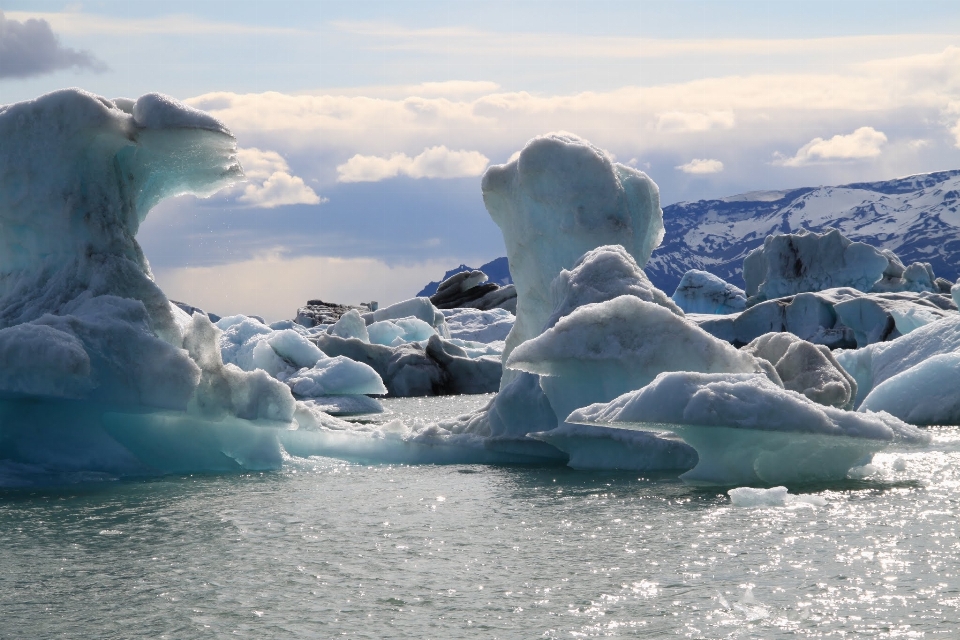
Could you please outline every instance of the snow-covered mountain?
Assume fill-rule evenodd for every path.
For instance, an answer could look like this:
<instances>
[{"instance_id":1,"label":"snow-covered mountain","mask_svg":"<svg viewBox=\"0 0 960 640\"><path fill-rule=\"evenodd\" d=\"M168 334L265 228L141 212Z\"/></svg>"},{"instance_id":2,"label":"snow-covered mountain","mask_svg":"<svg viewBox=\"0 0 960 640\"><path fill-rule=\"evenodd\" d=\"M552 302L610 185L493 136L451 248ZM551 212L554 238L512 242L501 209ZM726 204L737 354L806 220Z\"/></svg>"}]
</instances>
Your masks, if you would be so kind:
<instances>
[{"instance_id":1,"label":"snow-covered mountain","mask_svg":"<svg viewBox=\"0 0 960 640\"><path fill-rule=\"evenodd\" d=\"M955 280L960 272L960 169L912 176L889 181L777 191L753 192L721 199L671 205L664 208L665 238L646 265L645 271L657 287L669 293L674 291L682 276L689 268L707 271L743 288L742 267L744 255L763 242L767 234L798 231L801 227L817 232L829 227L838 228L844 236L895 252L904 263L929 262L937 276Z\"/></svg>"}]
</instances>

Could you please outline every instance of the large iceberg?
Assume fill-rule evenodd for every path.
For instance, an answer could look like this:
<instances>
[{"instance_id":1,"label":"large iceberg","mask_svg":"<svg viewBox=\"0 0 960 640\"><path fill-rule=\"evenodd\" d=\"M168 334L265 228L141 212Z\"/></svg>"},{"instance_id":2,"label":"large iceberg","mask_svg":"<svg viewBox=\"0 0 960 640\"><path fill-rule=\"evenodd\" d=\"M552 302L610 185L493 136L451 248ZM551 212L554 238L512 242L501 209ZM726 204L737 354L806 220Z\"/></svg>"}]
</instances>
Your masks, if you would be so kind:
<instances>
[{"instance_id":1,"label":"large iceberg","mask_svg":"<svg viewBox=\"0 0 960 640\"><path fill-rule=\"evenodd\" d=\"M742 312L746 307L746 296L744 291L724 281L720 278L708 272L699 270L689 270L683 276L672 297L673 301L686 313L709 314L726 314Z\"/></svg>"},{"instance_id":2,"label":"large iceberg","mask_svg":"<svg viewBox=\"0 0 960 640\"><path fill-rule=\"evenodd\" d=\"M878 250L864 243L850 241L834 228L820 234L803 229L794 234L769 235L762 246L750 252L744 259L743 273L747 296L769 299L809 291L817 291L838 287L849 287L868 292L882 279L889 262L888 258Z\"/></svg>"},{"instance_id":3,"label":"large iceberg","mask_svg":"<svg viewBox=\"0 0 960 640\"><path fill-rule=\"evenodd\" d=\"M799 393L778 386L761 374L663 373L644 388L624 394L610 402L592 405L575 411L567 418L567 422L664 431L678 435L697 450L698 461L695 467L681 476L684 481L698 484L741 485L770 485L843 479L853 467L865 463L873 453L892 445L909 446L927 443L930 437L887 413L866 413L846 411L817 404Z\"/></svg>"},{"instance_id":4,"label":"large iceberg","mask_svg":"<svg viewBox=\"0 0 960 640\"><path fill-rule=\"evenodd\" d=\"M584 253L601 245L620 244L642 267L664 235L658 187L645 173L613 161L605 152L576 136L568 133L554 133L532 139L510 163L490 167L484 175L481 186L485 205L492 218L502 231L517 295L516 323L506 341L504 359L519 344L539 334L553 311L549 288L562 269L570 269ZM501 384L501 389L516 376L506 371Z\"/></svg>"},{"instance_id":5,"label":"large iceberg","mask_svg":"<svg viewBox=\"0 0 960 640\"><path fill-rule=\"evenodd\" d=\"M27 102L0 107L0 350L4 364L0 379L0 460L42 473L99 472L111 474L277 467L282 460L277 431L294 427L295 403L288 388L262 371L246 372L221 360L216 329L205 315L188 316L170 304L155 282L134 235L150 208L165 197L189 193L206 196L242 177L233 136L220 121L164 96L152 93L135 100L109 100L75 89L58 91Z\"/></svg>"}]
</instances>

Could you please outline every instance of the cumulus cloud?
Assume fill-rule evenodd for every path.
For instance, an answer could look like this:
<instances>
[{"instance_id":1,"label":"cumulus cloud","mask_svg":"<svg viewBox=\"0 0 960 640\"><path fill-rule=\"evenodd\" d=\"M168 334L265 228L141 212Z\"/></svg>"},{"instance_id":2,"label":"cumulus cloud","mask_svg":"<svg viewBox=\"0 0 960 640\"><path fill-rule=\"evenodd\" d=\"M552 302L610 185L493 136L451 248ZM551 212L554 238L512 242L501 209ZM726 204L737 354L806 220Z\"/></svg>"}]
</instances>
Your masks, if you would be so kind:
<instances>
[{"instance_id":1,"label":"cumulus cloud","mask_svg":"<svg viewBox=\"0 0 960 640\"><path fill-rule=\"evenodd\" d=\"M850 134L844 135L838 134L829 139L815 138L800 148L794 156L788 158L781 155L776 158L774 163L780 166L793 167L799 167L811 164L858 160L874 158L882 154L882 148L888 140L885 134L870 127L860 127Z\"/></svg>"},{"instance_id":2,"label":"cumulus cloud","mask_svg":"<svg viewBox=\"0 0 960 640\"><path fill-rule=\"evenodd\" d=\"M722 111L698 112L671 111L660 114L657 119L656 130L664 132L702 132L714 129L732 129L735 124L734 112L729 110Z\"/></svg>"},{"instance_id":3,"label":"cumulus cloud","mask_svg":"<svg viewBox=\"0 0 960 640\"><path fill-rule=\"evenodd\" d=\"M41 19L27 19L22 22L14 19L9 19L0 10L0 78L26 78L69 68L86 69L99 72L106 69L106 65L88 52L63 47L48 22Z\"/></svg>"},{"instance_id":4,"label":"cumulus cloud","mask_svg":"<svg viewBox=\"0 0 960 640\"><path fill-rule=\"evenodd\" d=\"M240 148L238 152L238 157L248 180L237 200L242 203L261 208L272 208L283 205L304 204L321 204L327 200L322 198L299 177L291 175L289 166L284 158L274 151L265 151L255 148Z\"/></svg>"},{"instance_id":5,"label":"cumulus cloud","mask_svg":"<svg viewBox=\"0 0 960 640\"><path fill-rule=\"evenodd\" d=\"M413 178L451 178L477 176L481 175L489 164L489 159L479 152L463 150L453 151L442 145L426 149L412 158L403 153L396 153L388 157L356 155L337 167L338 182L375 182L403 175Z\"/></svg>"},{"instance_id":6,"label":"cumulus cloud","mask_svg":"<svg viewBox=\"0 0 960 640\"><path fill-rule=\"evenodd\" d=\"M725 167L721 161L714 159L694 159L689 162L675 167L676 169L689 174L712 174L722 172Z\"/></svg>"}]
</instances>

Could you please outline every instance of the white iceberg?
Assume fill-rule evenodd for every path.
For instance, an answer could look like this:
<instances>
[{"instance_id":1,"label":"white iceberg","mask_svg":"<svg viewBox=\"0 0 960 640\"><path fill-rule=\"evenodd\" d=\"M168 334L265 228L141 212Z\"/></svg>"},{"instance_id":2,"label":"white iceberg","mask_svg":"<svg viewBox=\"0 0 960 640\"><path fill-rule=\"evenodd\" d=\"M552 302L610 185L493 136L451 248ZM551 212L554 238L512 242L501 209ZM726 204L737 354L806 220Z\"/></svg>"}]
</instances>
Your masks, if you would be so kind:
<instances>
[{"instance_id":1,"label":"white iceberg","mask_svg":"<svg viewBox=\"0 0 960 640\"><path fill-rule=\"evenodd\" d=\"M517 292L516 324L505 342L504 358L521 343L539 334L554 311L549 287L561 270L571 268L584 253L601 245L620 244L642 267L664 234L658 187L641 171L613 162L605 152L572 134L553 133L530 140L514 160L504 165L491 166L484 174L481 187L486 208L503 233L511 272ZM515 374L506 371L500 388L511 382Z\"/></svg>"},{"instance_id":2,"label":"white iceberg","mask_svg":"<svg viewBox=\"0 0 960 640\"><path fill-rule=\"evenodd\" d=\"M799 393L781 388L761 374L663 373L646 387L623 395L608 403L595 404L573 412L566 422L663 431L676 434L698 452L697 466L680 477L685 481L697 484L739 485L773 485L843 479L853 467L860 465L874 453L891 445L909 446L928 443L929 437L917 429L888 414L851 412L816 404Z\"/></svg>"},{"instance_id":3,"label":"white iceberg","mask_svg":"<svg viewBox=\"0 0 960 640\"><path fill-rule=\"evenodd\" d=\"M744 311L746 307L746 296L744 291L726 282L717 276L708 272L699 270L688 270L682 277L672 297L673 301L686 313L724 315Z\"/></svg>"}]
</instances>

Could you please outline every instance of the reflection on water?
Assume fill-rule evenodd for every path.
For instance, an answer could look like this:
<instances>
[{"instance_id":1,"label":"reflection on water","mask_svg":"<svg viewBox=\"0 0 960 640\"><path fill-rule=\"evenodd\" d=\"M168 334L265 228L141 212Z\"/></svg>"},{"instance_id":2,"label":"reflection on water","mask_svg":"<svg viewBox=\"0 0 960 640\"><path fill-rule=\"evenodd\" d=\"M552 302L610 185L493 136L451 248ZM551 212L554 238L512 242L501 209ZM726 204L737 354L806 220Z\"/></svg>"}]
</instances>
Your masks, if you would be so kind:
<instances>
[{"instance_id":1,"label":"reflection on water","mask_svg":"<svg viewBox=\"0 0 960 640\"><path fill-rule=\"evenodd\" d=\"M102 482L57 489L10 491L0 494L0 637L255 637L435 637L440 638L601 636L723 638L828 637L948 637L960 619L960 557L956 520L960 483L960 429L938 429L931 451L880 455L862 478L839 485L790 488L793 493L814 493L826 500L826 506L734 508L723 491L689 487L673 478L551 469L468 466L360 466L327 459L288 460L282 472L237 476L186 476L134 482Z\"/></svg>"}]
</instances>

